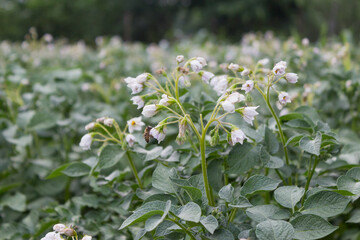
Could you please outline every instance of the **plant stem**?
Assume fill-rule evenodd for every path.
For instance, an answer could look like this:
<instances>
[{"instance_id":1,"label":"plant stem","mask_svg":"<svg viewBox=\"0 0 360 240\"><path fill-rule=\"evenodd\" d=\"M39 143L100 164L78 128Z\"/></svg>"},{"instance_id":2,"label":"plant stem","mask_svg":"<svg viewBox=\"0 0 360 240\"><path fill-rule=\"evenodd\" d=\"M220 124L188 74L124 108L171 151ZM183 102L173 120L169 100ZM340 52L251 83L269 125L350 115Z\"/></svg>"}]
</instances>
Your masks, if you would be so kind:
<instances>
[{"instance_id":1,"label":"plant stem","mask_svg":"<svg viewBox=\"0 0 360 240\"><path fill-rule=\"evenodd\" d=\"M189 236L192 240L196 240L196 239L192 233L188 230L187 230L185 226L179 222L171 218L167 218L167 220L169 220L173 222L177 225L188 235L189 235Z\"/></svg>"},{"instance_id":2,"label":"plant stem","mask_svg":"<svg viewBox=\"0 0 360 240\"><path fill-rule=\"evenodd\" d=\"M315 171L315 169L319 161L319 157L317 156L316 155L314 164L311 170L311 162L309 165L309 172L310 170L309 174L311 175L308 176L307 181L305 187L305 192L301 202L302 207L303 205L305 200L306 194L307 190L308 191L310 184L312 178Z\"/></svg>"},{"instance_id":3,"label":"plant stem","mask_svg":"<svg viewBox=\"0 0 360 240\"><path fill-rule=\"evenodd\" d=\"M126 154L128 159L133 173L137 181L138 185L142 190L143 188L143 184L142 186L141 180L138 175L136 168L134 164L131 156L129 152L130 151L126 151Z\"/></svg>"},{"instance_id":4,"label":"plant stem","mask_svg":"<svg viewBox=\"0 0 360 240\"><path fill-rule=\"evenodd\" d=\"M267 88L266 101L268 107L272 115L275 120L279 131L280 137L283 147L286 163L289 167L289 160L288 153L286 145L285 137L281 127L280 121L271 105L270 100L270 89L271 85L269 84ZM293 184L292 183L292 179L290 175L289 181L289 185Z\"/></svg>"},{"instance_id":5,"label":"plant stem","mask_svg":"<svg viewBox=\"0 0 360 240\"><path fill-rule=\"evenodd\" d=\"M201 165L204 183L206 193L209 205L214 207L215 206L213 198L208 180L207 171L207 166L205 153L206 147L205 142L206 130L203 130L202 135L200 141L201 160Z\"/></svg>"},{"instance_id":6,"label":"plant stem","mask_svg":"<svg viewBox=\"0 0 360 240\"><path fill-rule=\"evenodd\" d=\"M232 222L234 219L236 215L237 209L238 208L233 208L230 213L229 218L229 222Z\"/></svg>"}]
</instances>

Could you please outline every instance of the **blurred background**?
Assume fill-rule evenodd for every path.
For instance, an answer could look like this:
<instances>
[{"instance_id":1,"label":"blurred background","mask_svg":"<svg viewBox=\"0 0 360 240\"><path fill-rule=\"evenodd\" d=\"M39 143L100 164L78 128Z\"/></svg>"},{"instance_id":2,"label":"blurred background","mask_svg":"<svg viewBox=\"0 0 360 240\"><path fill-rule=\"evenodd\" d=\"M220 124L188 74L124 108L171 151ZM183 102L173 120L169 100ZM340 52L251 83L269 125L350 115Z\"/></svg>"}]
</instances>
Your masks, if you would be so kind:
<instances>
[{"instance_id":1,"label":"blurred background","mask_svg":"<svg viewBox=\"0 0 360 240\"><path fill-rule=\"evenodd\" d=\"M354 0L249 0L119 0L58 0L54 1L46 0L0 0L0 40L22 41L30 27L35 27L40 36L46 33L50 33L56 38L65 38L71 41L83 40L92 44L97 36L108 36L117 35L126 41L156 42L164 38L171 40L192 36L200 30L209 33L217 38L232 41L238 41L243 34L252 31L260 31L271 30L276 34L281 36L296 35L315 41L322 37L337 36L344 30L349 30L353 33L358 33L353 37L359 40L360 24L360 0Z\"/></svg>"}]
</instances>

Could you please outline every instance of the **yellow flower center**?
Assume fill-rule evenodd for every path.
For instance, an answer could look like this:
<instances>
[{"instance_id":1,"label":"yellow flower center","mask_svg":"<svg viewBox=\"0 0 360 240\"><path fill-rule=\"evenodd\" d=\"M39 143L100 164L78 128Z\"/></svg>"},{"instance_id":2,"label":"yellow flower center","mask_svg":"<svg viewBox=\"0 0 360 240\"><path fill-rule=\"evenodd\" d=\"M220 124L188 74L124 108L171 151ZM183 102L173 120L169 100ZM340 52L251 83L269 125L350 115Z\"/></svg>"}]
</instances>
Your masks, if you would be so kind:
<instances>
[{"instance_id":1,"label":"yellow flower center","mask_svg":"<svg viewBox=\"0 0 360 240\"><path fill-rule=\"evenodd\" d=\"M131 125L136 125L136 122L133 120L131 123Z\"/></svg>"}]
</instances>

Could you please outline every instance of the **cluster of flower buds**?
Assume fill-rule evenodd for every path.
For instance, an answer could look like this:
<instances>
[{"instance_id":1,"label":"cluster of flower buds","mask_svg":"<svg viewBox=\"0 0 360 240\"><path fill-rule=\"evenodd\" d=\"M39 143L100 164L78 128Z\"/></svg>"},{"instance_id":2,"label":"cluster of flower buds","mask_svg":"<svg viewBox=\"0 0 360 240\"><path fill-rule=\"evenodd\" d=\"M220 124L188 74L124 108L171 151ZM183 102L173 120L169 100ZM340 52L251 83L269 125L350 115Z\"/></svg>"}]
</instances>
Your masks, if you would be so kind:
<instances>
[{"instance_id":1,"label":"cluster of flower buds","mask_svg":"<svg viewBox=\"0 0 360 240\"><path fill-rule=\"evenodd\" d=\"M90 123L85 126L85 130L89 132L82 137L79 146L84 150L90 150L92 142L95 141L105 142L110 141L118 143L125 148L126 142L128 146L132 147L137 140L134 135L131 134L135 131L140 131L145 124L142 122L141 117L133 118L127 121L127 124L124 130L122 132L115 119L107 117L101 117ZM98 136L102 137L98 139L94 137ZM115 133L111 133L111 132L115 130Z\"/></svg>"},{"instance_id":2,"label":"cluster of flower buds","mask_svg":"<svg viewBox=\"0 0 360 240\"><path fill-rule=\"evenodd\" d=\"M78 239L78 235L75 230L71 227L67 227L67 226L61 223L60 223L53 225L53 231L46 234L45 237L41 238L41 240L61 240L66 239L69 237L76 237L76 239ZM82 239L80 240L91 240L92 238L92 237L88 235L84 235ZM62 237L65 236L65 238Z\"/></svg>"}]
</instances>

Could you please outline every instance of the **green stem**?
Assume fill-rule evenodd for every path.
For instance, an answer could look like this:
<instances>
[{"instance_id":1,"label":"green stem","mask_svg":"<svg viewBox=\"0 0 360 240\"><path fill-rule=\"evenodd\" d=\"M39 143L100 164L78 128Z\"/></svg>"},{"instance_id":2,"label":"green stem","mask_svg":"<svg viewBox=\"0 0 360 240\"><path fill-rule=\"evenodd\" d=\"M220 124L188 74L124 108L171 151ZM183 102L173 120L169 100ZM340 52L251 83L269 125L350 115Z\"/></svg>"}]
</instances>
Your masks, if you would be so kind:
<instances>
[{"instance_id":1,"label":"green stem","mask_svg":"<svg viewBox=\"0 0 360 240\"><path fill-rule=\"evenodd\" d=\"M196 239L192 233L188 230L187 230L185 226L179 222L171 218L166 218L166 219L171 221L175 223L177 225L188 235L189 235L189 236L192 240L196 240Z\"/></svg>"},{"instance_id":2,"label":"green stem","mask_svg":"<svg viewBox=\"0 0 360 240\"><path fill-rule=\"evenodd\" d=\"M270 111L277 124L278 129L279 131L280 137L283 147L286 163L289 167L289 160L288 153L286 145L285 137L281 127L280 121L271 105L270 100L270 89L271 85L269 84L267 88L267 92L265 100ZM289 185L292 185L292 179L290 175L289 181Z\"/></svg>"},{"instance_id":3,"label":"green stem","mask_svg":"<svg viewBox=\"0 0 360 240\"><path fill-rule=\"evenodd\" d=\"M211 193L211 189L208 181L207 170L206 156L205 154L206 146L205 141L206 133L212 121L209 121L203 130L202 133L200 140L201 161L201 165L203 177L205 188L206 193L209 205L214 207L215 206L215 202L214 201L213 196Z\"/></svg>"},{"instance_id":4,"label":"green stem","mask_svg":"<svg viewBox=\"0 0 360 240\"><path fill-rule=\"evenodd\" d=\"M230 213L229 218L229 222L232 222L233 221L235 217L237 212L237 208L233 208Z\"/></svg>"},{"instance_id":5,"label":"green stem","mask_svg":"<svg viewBox=\"0 0 360 240\"><path fill-rule=\"evenodd\" d=\"M131 156L129 152L130 151L126 151L126 154L128 159L133 173L135 177L140 188L143 189L143 184L142 186L141 180L138 175L137 171Z\"/></svg>"},{"instance_id":6,"label":"green stem","mask_svg":"<svg viewBox=\"0 0 360 240\"><path fill-rule=\"evenodd\" d=\"M309 172L310 170L309 174L310 174L307 179L307 181L305 187L305 192L301 202L302 207L303 205L305 200L306 194L307 190L308 191L310 184L312 178L315 171L315 169L319 161L319 157L317 156L316 155L314 164L311 170L311 162L309 166Z\"/></svg>"}]
</instances>

